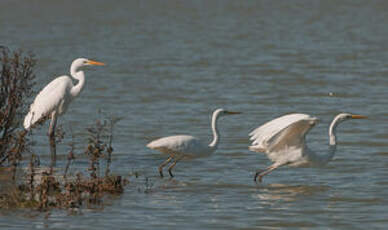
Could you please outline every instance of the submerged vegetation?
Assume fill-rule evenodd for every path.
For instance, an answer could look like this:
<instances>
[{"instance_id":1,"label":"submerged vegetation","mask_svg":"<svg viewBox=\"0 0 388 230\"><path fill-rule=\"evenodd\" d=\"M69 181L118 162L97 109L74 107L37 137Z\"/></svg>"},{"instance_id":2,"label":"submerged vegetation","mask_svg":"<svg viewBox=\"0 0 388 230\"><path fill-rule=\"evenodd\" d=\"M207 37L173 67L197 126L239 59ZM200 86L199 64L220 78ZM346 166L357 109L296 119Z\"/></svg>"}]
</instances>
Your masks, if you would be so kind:
<instances>
[{"instance_id":1,"label":"submerged vegetation","mask_svg":"<svg viewBox=\"0 0 388 230\"><path fill-rule=\"evenodd\" d=\"M64 169L56 168L42 167L36 154L31 151L28 132L23 129L21 124L27 109L27 98L34 94L33 87L35 83L35 75L33 71L36 61L32 54L24 55L21 51L13 52L6 48L0 47L1 56L0 83L0 179L5 181L0 184L0 209L10 209L27 208L40 211L48 211L53 208L71 210L75 211L84 206L89 207L103 205L103 197L107 194L121 194L127 181L120 176L112 175L110 170L111 158L113 151L112 143L114 126L118 120L114 118L98 120L88 128L88 142L84 152L89 164L85 174L79 172L73 175L69 172L70 165L76 160L73 135ZM63 137L64 132L56 132ZM42 119L38 125L43 123L46 119Z\"/></svg>"}]
</instances>

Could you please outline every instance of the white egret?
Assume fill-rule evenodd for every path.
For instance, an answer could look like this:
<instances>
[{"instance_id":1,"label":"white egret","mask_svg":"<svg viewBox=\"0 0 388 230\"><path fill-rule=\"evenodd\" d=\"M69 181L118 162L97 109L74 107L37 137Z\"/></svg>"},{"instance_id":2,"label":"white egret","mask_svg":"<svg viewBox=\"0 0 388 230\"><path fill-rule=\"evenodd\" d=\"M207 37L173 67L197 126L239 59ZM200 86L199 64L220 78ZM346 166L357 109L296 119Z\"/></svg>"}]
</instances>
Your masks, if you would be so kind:
<instances>
[{"instance_id":1,"label":"white egret","mask_svg":"<svg viewBox=\"0 0 388 230\"><path fill-rule=\"evenodd\" d=\"M213 139L211 143L207 145L196 138L192 136L184 135L171 136L158 139L151 142L147 145L148 148L158 150L163 153L169 155L168 159L161 164L158 169L161 177L163 177L163 168L173 159L173 163L169 166L168 171L171 177L174 177L171 171L178 161L182 159L190 159L209 156L211 154L217 149L220 137L217 127L217 121L219 117L226 115L240 114L240 112L235 112L227 111L223 109L218 109L213 112L211 124L213 135Z\"/></svg>"},{"instance_id":2,"label":"white egret","mask_svg":"<svg viewBox=\"0 0 388 230\"><path fill-rule=\"evenodd\" d=\"M258 176L260 183L263 176L281 166L288 165L293 167L308 166L319 166L327 164L334 156L336 149L337 142L336 133L336 128L339 123L349 119L359 119L366 118L366 116L343 113L337 115L333 120L329 128L329 146L327 154L317 154L311 151L307 146L305 142L305 136L314 125L318 122L318 118L305 114L299 114L295 113L282 116L266 123L258 127L249 134L252 145L248 147L252 151L265 153L270 160L274 163L262 171L258 170L255 175L254 180L256 180Z\"/></svg>"},{"instance_id":3,"label":"white egret","mask_svg":"<svg viewBox=\"0 0 388 230\"><path fill-rule=\"evenodd\" d=\"M83 88L85 83L85 76L83 71L78 70L80 67L92 65L104 65L104 63L90 60L83 58L78 58L73 61L71 65L70 72L71 76L78 81L78 84L74 85L71 77L65 75L58 77L52 81L41 90L36 97L33 103L31 104L30 109L24 120L24 128L29 131L35 123L47 116L51 118L48 135L50 140L50 146L52 165L53 167L55 165L56 157L55 134L55 130L57 119L57 117L65 113L70 103L79 95Z\"/></svg>"}]
</instances>

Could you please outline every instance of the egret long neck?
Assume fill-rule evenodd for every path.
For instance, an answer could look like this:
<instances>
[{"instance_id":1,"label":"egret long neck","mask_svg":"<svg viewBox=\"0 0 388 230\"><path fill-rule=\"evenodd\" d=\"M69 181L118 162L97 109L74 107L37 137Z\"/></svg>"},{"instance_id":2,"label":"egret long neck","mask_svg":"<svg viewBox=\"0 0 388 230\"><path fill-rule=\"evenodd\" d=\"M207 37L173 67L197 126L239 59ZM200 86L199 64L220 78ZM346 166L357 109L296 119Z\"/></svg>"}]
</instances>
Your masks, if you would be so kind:
<instances>
[{"instance_id":1,"label":"egret long neck","mask_svg":"<svg viewBox=\"0 0 388 230\"><path fill-rule=\"evenodd\" d=\"M212 117L211 128L212 128L213 136L213 140L209 145L210 148L216 149L218 145L219 141L219 134L217 126L217 122L219 113L214 113Z\"/></svg>"},{"instance_id":2,"label":"egret long neck","mask_svg":"<svg viewBox=\"0 0 388 230\"><path fill-rule=\"evenodd\" d=\"M329 130L329 145L336 145L336 129L338 125L340 120L336 117L336 119L335 117L330 125Z\"/></svg>"},{"instance_id":3,"label":"egret long neck","mask_svg":"<svg viewBox=\"0 0 388 230\"><path fill-rule=\"evenodd\" d=\"M78 80L78 82L71 90L71 94L73 97L73 98L78 96L82 90L84 86L85 82L85 76L83 71L77 71L77 66L72 66L71 69L71 76L77 80Z\"/></svg>"},{"instance_id":4,"label":"egret long neck","mask_svg":"<svg viewBox=\"0 0 388 230\"><path fill-rule=\"evenodd\" d=\"M330 125L329 130L329 145L328 152L327 154L322 157L324 157L323 161L326 163L330 161L334 157L336 150L337 140L336 133L336 129L340 121L336 116Z\"/></svg>"}]
</instances>

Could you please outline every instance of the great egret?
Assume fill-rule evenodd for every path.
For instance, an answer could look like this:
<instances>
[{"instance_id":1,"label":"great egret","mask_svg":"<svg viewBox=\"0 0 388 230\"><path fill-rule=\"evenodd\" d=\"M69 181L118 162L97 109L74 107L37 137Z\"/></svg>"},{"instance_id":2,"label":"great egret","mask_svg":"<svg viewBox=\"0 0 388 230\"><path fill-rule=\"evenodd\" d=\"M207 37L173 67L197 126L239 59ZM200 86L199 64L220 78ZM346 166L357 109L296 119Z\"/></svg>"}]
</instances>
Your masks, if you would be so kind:
<instances>
[{"instance_id":1,"label":"great egret","mask_svg":"<svg viewBox=\"0 0 388 230\"><path fill-rule=\"evenodd\" d=\"M85 76L83 71L77 71L80 67L92 65L96 65L100 66L105 64L104 63L90 60L83 58L78 58L73 61L71 65L70 72L71 76L78 81L78 84L74 85L72 80L73 79L66 75L58 77L52 81L41 90L36 97L33 103L31 104L30 109L24 120L24 128L29 131L35 123L44 117L49 116L51 119L48 135L50 140L50 146L52 166L55 166L56 158L55 133L55 129L58 116L65 113L70 103L79 95L83 88L85 83Z\"/></svg>"},{"instance_id":2,"label":"great egret","mask_svg":"<svg viewBox=\"0 0 388 230\"><path fill-rule=\"evenodd\" d=\"M317 166L324 165L330 161L334 156L336 149L336 128L339 123L349 119L359 119L366 118L366 116L343 113L337 115L333 120L329 128L329 146L328 153L324 154L316 154L309 149L305 143L305 136L314 125L318 122L318 118L305 114L300 114L296 113L282 116L266 123L258 127L249 134L250 138L253 142L249 149L256 152L264 152L270 160L274 162L271 166L262 171L258 170L255 175L254 180L255 182L258 176L260 182L262 181L262 177L281 166L287 165L295 167L302 166Z\"/></svg>"},{"instance_id":3,"label":"great egret","mask_svg":"<svg viewBox=\"0 0 388 230\"><path fill-rule=\"evenodd\" d=\"M212 142L208 146L196 138L192 136L184 135L171 136L158 139L151 142L147 145L148 148L158 150L163 153L169 155L168 159L161 164L158 169L161 177L163 177L163 167L167 165L173 159L173 163L169 166L168 171L171 177L174 177L171 171L178 161L182 159L190 159L208 156L216 150L219 142L220 136L217 127L217 121L219 117L226 115L240 114L240 112L233 112L227 111L223 109L218 109L213 112L211 124L213 134L213 138Z\"/></svg>"}]
</instances>

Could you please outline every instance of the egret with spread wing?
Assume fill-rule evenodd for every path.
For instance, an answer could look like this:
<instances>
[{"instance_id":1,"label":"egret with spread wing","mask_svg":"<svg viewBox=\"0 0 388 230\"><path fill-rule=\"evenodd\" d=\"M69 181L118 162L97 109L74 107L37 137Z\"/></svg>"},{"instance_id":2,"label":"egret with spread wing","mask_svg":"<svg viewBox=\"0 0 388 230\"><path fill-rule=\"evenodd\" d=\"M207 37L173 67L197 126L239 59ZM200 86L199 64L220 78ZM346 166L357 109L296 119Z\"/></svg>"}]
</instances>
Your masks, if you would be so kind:
<instances>
[{"instance_id":1,"label":"egret with spread wing","mask_svg":"<svg viewBox=\"0 0 388 230\"><path fill-rule=\"evenodd\" d=\"M178 161L185 158L190 159L208 156L214 152L217 149L220 137L217 127L217 121L219 117L227 115L240 114L240 112L233 112L227 111L223 109L218 109L213 112L211 125L213 134L213 140L209 145L205 144L196 138L192 136L184 135L171 136L158 139L151 142L146 146L149 148L154 149L169 155L168 159L160 165L158 169L161 177L163 177L163 168L173 159L173 163L169 166L168 171L171 177L174 177L171 171Z\"/></svg>"},{"instance_id":2,"label":"egret with spread wing","mask_svg":"<svg viewBox=\"0 0 388 230\"><path fill-rule=\"evenodd\" d=\"M318 118L305 114L296 114L298 113L285 115L268 122L257 128L250 133L250 140L253 141L249 149L256 152L264 152L270 160L274 162L271 166L262 171L258 170L255 175L254 179L255 182L258 176L260 183L263 176L281 166L287 165L295 167L302 166L318 166L327 164L334 156L336 149L336 127L342 122L349 119L361 119L367 117L360 115L356 115L345 113L338 114L333 120L329 128L329 146L327 154L317 154L311 151L307 146L305 142L305 136L314 125L318 122Z\"/></svg>"},{"instance_id":3,"label":"egret with spread wing","mask_svg":"<svg viewBox=\"0 0 388 230\"><path fill-rule=\"evenodd\" d=\"M74 85L71 77L65 75L58 77L52 81L41 90L36 97L33 103L31 104L30 109L24 120L24 128L29 131L34 124L45 117L49 117L51 120L48 134L50 141L51 161L52 161L51 165L54 166L56 159L55 132L57 117L65 113L70 103L79 95L83 88L85 83L85 77L84 72L79 70L80 67L92 65L104 65L104 63L94 61L83 58L78 58L71 63L70 75L79 82L75 85Z\"/></svg>"}]
</instances>

